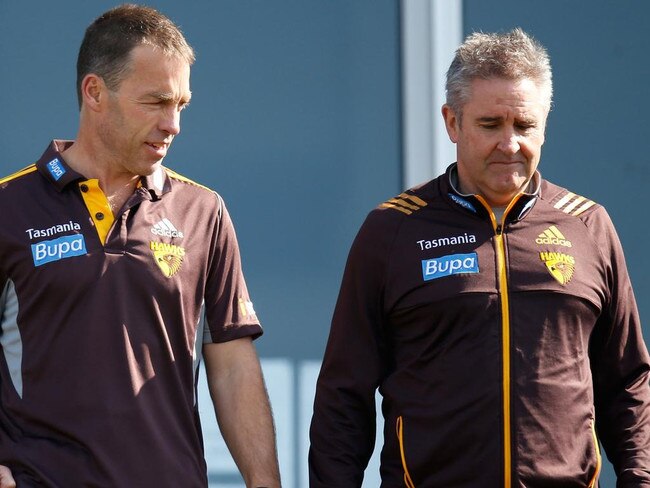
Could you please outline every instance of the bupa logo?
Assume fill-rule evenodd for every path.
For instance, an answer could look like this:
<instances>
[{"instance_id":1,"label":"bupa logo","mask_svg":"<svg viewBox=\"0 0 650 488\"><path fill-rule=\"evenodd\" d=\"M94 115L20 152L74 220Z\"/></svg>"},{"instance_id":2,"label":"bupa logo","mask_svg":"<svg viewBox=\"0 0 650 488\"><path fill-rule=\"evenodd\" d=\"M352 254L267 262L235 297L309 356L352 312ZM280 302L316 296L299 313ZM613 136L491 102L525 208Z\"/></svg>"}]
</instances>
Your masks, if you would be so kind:
<instances>
[{"instance_id":1,"label":"bupa logo","mask_svg":"<svg viewBox=\"0 0 650 488\"><path fill-rule=\"evenodd\" d=\"M427 260L422 260L422 271L424 281L427 281L447 276L458 274L474 274L479 272L478 259L476 252L467 254L457 254L445 256Z\"/></svg>"},{"instance_id":2,"label":"bupa logo","mask_svg":"<svg viewBox=\"0 0 650 488\"><path fill-rule=\"evenodd\" d=\"M448 195L454 202L463 207L475 213L477 213L476 209L474 207L470 202L452 193L448 193Z\"/></svg>"},{"instance_id":3,"label":"bupa logo","mask_svg":"<svg viewBox=\"0 0 650 488\"><path fill-rule=\"evenodd\" d=\"M57 157L56 158L47 163L47 167L54 180L57 181L64 175L66 171L61 164Z\"/></svg>"},{"instance_id":4,"label":"bupa logo","mask_svg":"<svg viewBox=\"0 0 650 488\"><path fill-rule=\"evenodd\" d=\"M37 267L54 261L87 254L84 237L80 234L63 236L54 240L42 241L31 245L34 263Z\"/></svg>"}]
</instances>

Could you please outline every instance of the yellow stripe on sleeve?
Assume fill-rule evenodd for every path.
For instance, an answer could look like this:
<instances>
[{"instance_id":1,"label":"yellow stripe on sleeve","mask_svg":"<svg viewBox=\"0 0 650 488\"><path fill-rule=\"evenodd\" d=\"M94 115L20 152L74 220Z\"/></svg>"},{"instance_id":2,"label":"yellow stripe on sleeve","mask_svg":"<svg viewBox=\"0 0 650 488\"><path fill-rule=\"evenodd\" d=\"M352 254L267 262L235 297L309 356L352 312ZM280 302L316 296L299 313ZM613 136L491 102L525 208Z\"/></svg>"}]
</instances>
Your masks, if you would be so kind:
<instances>
[{"instance_id":1,"label":"yellow stripe on sleeve","mask_svg":"<svg viewBox=\"0 0 650 488\"><path fill-rule=\"evenodd\" d=\"M37 169L36 165L32 164L33 165L27 166L27 167L1 179L0 180L0 184L3 184L20 177L33 172L38 170Z\"/></svg>"}]
</instances>

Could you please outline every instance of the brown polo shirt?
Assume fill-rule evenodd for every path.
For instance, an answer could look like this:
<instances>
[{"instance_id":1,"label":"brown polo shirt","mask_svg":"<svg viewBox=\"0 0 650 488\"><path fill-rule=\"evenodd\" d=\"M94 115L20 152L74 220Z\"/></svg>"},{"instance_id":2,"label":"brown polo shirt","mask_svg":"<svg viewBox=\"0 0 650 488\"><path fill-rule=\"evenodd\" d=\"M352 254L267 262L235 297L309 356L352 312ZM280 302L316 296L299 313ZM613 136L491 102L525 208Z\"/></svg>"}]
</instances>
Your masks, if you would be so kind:
<instances>
[{"instance_id":1,"label":"brown polo shirt","mask_svg":"<svg viewBox=\"0 0 650 488\"><path fill-rule=\"evenodd\" d=\"M114 216L96 180L88 180L67 166L60 152L71 142L54 141L36 164L0 181L0 206L4 220L0 228L0 328L0 463L11 467L19 486L96 487L206 487L207 483L195 390L201 343L222 342L263 333L246 290L234 228L222 199L215 193L167 169L145 177L119 214Z\"/></svg>"}]
</instances>

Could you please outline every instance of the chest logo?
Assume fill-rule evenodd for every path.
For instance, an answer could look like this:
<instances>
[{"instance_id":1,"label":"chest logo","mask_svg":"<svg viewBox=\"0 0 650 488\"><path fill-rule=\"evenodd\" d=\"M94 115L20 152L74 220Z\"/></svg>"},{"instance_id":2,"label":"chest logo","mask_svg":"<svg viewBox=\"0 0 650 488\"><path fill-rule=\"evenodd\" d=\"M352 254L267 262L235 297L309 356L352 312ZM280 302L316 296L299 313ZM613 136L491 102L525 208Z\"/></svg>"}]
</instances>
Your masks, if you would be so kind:
<instances>
[{"instance_id":1,"label":"chest logo","mask_svg":"<svg viewBox=\"0 0 650 488\"><path fill-rule=\"evenodd\" d=\"M476 236L472 234L465 233L462 235L447 237L438 238L431 240L421 240L415 241L420 249L421 250L426 250L438 247L453 245L472 243L476 243Z\"/></svg>"},{"instance_id":2,"label":"chest logo","mask_svg":"<svg viewBox=\"0 0 650 488\"><path fill-rule=\"evenodd\" d=\"M557 252L540 252L539 254L542 262L544 262L550 274L562 285L568 284L572 278L575 268L575 260L573 256Z\"/></svg>"},{"instance_id":3,"label":"chest logo","mask_svg":"<svg viewBox=\"0 0 650 488\"><path fill-rule=\"evenodd\" d=\"M183 232L177 229L169 219L163 218L158 222L150 228L152 234L164 237L172 237L183 238L184 236Z\"/></svg>"},{"instance_id":4,"label":"chest logo","mask_svg":"<svg viewBox=\"0 0 650 488\"><path fill-rule=\"evenodd\" d=\"M535 243L542 245L558 245L571 248L572 244L562 233L554 224L548 228L536 238Z\"/></svg>"},{"instance_id":5,"label":"chest logo","mask_svg":"<svg viewBox=\"0 0 650 488\"><path fill-rule=\"evenodd\" d=\"M25 231L28 235L31 240L40 238L49 237L59 234L67 232L80 231L82 226L78 223L71 220L66 223L54 225L50 227L43 229L38 229L30 228Z\"/></svg>"},{"instance_id":6,"label":"chest logo","mask_svg":"<svg viewBox=\"0 0 650 488\"><path fill-rule=\"evenodd\" d=\"M151 241L150 244L150 249L152 250L156 263L160 269L167 278L170 278L176 274L181 267L185 253L185 248L171 244Z\"/></svg>"},{"instance_id":7,"label":"chest logo","mask_svg":"<svg viewBox=\"0 0 650 488\"><path fill-rule=\"evenodd\" d=\"M424 281L428 281L439 278L457 274L472 274L479 273L478 258L476 253L470 253L466 254L458 254L443 256L434 259L422 260L422 272Z\"/></svg>"},{"instance_id":8,"label":"chest logo","mask_svg":"<svg viewBox=\"0 0 650 488\"><path fill-rule=\"evenodd\" d=\"M62 236L56 239L39 242L31 245L34 264L37 267L51 262L73 257L87 254L85 243L84 236L80 234Z\"/></svg>"}]
</instances>

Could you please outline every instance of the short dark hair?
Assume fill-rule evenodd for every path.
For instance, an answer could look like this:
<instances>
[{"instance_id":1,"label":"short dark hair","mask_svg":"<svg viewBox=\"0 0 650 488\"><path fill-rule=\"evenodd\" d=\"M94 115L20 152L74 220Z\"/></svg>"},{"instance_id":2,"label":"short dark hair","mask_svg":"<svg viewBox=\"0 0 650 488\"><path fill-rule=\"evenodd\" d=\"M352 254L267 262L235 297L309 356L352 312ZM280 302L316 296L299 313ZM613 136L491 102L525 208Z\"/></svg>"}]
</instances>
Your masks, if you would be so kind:
<instances>
[{"instance_id":1,"label":"short dark hair","mask_svg":"<svg viewBox=\"0 0 650 488\"><path fill-rule=\"evenodd\" d=\"M79 52L77 62L77 94L80 108L82 104L81 83L86 75L93 73L101 77L110 90L116 90L129 69L131 52L135 47L145 44L161 49L166 55L180 57L192 65L195 59L194 51L185 39L181 31L170 19L151 7L131 4L123 4L100 15L86 30Z\"/></svg>"},{"instance_id":2,"label":"short dark hair","mask_svg":"<svg viewBox=\"0 0 650 488\"><path fill-rule=\"evenodd\" d=\"M471 95L471 82L476 79L502 78L511 80L530 79L544 90L547 100L547 109L550 110L552 99L552 75L549 57L545 48L536 40L519 28L516 28L507 33L474 33L468 36L458 49L447 73L446 89L447 95L447 103L460 119L462 119L462 108Z\"/></svg>"}]
</instances>

